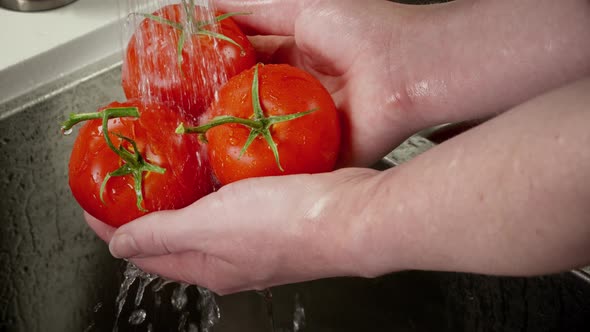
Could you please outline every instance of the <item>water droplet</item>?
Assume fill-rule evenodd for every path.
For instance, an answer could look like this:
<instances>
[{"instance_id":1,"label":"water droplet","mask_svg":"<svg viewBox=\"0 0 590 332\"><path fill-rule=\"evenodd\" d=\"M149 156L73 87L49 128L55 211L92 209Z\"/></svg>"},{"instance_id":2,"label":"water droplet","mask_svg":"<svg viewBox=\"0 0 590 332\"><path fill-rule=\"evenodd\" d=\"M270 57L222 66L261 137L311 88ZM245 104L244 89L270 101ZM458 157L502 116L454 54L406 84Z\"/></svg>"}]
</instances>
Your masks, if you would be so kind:
<instances>
[{"instance_id":1,"label":"water droplet","mask_svg":"<svg viewBox=\"0 0 590 332\"><path fill-rule=\"evenodd\" d=\"M301 303L299 298L299 294L296 294L295 299L295 309L293 319L293 331L296 332L300 331L301 329L305 327L305 310Z\"/></svg>"},{"instance_id":2,"label":"water droplet","mask_svg":"<svg viewBox=\"0 0 590 332\"><path fill-rule=\"evenodd\" d=\"M242 57L245 57L246 55L245 49L244 51L243 49L240 53L241 58Z\"/></svg>"},{"instance_id":3,"label":"water droplet","mask_svg":"<svg viewBox=\"0 0 590 332\"><path fill-rule=\"evenodd\" d=\"M145 320L147 316L147 315L146 311L142 309L139 309L132 312L128 320L131 325L138 325L142 324Z\"/></svg>"},{"instance_id":4,"label":"water droplet","mask_svg":"<svg viewBox=\"0 0 590 332\"><path fill-rule=\"evenodd\" d=\"M102 308L103 304L104 303L101 302L97 303L93 309L94 312L96 313Z\"/></svg>"},{"instance_id":5,"label":"water droplet","mask_svg":"<svg viewBox=\"0 0 590 332\"><path fill-rule=\"evenodd\" d=\"M180 284L173 292L171 299L171 303L176 310L180 311L185 307L187 302L188 302L188 298L186 292L186 288L189 286L186 284Z\"/></svg>"},{"instance_id":6,"label":"water droplet","mask_svg":"<svg viewBox=\"0 0 590 332\"><path fill-rule=\"evenodd\" d=\"M71 135L73 131L73 129L71 128L66 130L65 128L62 128L62 134L66 136Z\"/></svg>"}]
</instances>

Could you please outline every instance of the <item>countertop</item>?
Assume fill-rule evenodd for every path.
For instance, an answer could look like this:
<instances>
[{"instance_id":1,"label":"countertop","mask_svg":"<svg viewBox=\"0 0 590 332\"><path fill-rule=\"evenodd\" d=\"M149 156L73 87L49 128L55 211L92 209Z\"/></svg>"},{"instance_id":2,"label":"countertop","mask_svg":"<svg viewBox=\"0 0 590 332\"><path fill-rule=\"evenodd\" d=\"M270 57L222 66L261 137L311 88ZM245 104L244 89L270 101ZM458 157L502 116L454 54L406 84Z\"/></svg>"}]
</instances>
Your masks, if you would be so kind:
<instances>
[{"instance_id":1,"label":"countertop","mask_svg":"<svg viewBox=\"0 0 590 332\"><path fill-rule=\"evenodd\" d=\"M53 10L42 12L15 12L0 8L0 103L22 95L42 85L71 73L87 65L121 52L124 46L126 32L125 21L129 8L129 2L114 0L79 0L69 5ZM145 0L142 7L148 10L155 5L156 0Z\"/></svg>"}]
</instances>

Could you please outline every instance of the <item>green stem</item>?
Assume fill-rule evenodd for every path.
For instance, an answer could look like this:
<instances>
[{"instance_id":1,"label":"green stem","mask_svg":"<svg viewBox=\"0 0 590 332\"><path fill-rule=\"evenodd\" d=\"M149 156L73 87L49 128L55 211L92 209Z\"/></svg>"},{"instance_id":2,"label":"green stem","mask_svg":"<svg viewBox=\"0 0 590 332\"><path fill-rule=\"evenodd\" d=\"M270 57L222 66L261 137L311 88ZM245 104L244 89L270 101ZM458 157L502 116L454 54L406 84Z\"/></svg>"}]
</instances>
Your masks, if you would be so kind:
<instances>
[{"instance_id":1,"label":"green stem","mask_svg":"<svg viewBox=\"0 0 590 332\"><path fill-rule=\"evenodd\" d=\"M250 128L257 129L263 129L263 124L259 121L230 116L218 116L211 121L204 125L196 127L185 127L183 123L182 123L177 127L176 132L178 134L199 134L204 133L210 129L221 125L234 123L243 125Z\"/></svg>"},{"instance_id":2,"label":"green stem","mask_svg":"<svg viewBox=\"0 0 590 332\"><path fill-rule=\"evenodd\" d=\"M68 119L62 123L61 129L64 133L70 130L77 124L81 122L90 120L99 119L109 118L122 117L139 117L139 112L137 107L122 107L120 108L112 108L105 110L102 112L84 113L74 114L70 114Z\"/></svg>"}]
</instances>

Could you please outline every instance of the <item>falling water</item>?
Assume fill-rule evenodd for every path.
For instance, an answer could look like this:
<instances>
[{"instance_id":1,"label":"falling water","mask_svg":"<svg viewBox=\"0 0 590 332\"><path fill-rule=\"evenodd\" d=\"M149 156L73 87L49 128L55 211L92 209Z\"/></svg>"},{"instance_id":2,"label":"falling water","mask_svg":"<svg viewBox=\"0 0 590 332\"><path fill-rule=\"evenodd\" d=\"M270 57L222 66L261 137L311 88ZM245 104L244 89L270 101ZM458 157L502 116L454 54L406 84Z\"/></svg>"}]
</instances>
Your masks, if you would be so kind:
<instances>
[{"instance_id":1,"label":"falling water","mask_svg":"<svg viewBox=\"0 0 590 332\"><path fill-rule=\"evenodd\" d=\"M140 289L137 294L135 302L137 307L138 297L140 302L143 295L144 290L147 284L145 280L154 280L155 277L153 275L145 273L129 262L124 273L124 279L120 287L119 292L116 299L117 309L115 320L115 325L113 331L116 332L118 329L118 323L129 292L130 288L139 277L141 281Z\"/></svg>"},{"instance_id":2,"label":"falling water","mask_svg":"<svg viewBox=\"0 0 590 332\"><path fill-rule=\"evenodd\" d=\"M201 313L201 327L203 332L208 332L219 320L221 316L219 308L216 304L214 294L210 291L202 287L198 287L198 291L200 295L199 300L198 307Z\"/></svg>"},{"instance_id":3,"label":"falling water","mask_svg":"<svg viewBox=\"0 0 590 332\"><path fill-rule=\"evenodd\" d=\"M179 284L142 271L128 261L124 273L124 279L122 283L116 301L117 311L113 332L117 332L122 321L132 325L138 325L147 324L147 330L151 331L155 328L150 320L150 315L157 315L160 308L164 310L172 308L172 310L179 313L179 317L176 323L178 332L193 331L207 332L220 320L220 312L213 293L203 288L186 284ZM132 310L128 317L122 317L127 300L134 289L134 285L137 285ZM142 307L143 297L147 293L155 298L155 309L150 311ZM162 301L162 293L168 285L174 288L167 303ZM199 295L192 303L189 299L189 291ZM199 317L199 321L191 321L191 317ZM174 322L167 322L167 324L174 324ZM171 307L163 307L167 304Z\"/></svg>"},{"instance_id":4,"label":"falling water","mask_svg":"<svg viewBox=\"0 0 590 332\"><path fill-rule=\"evenodd\" d=\"M141 0L119 0L119 16L124 23L121 34L122 49L127 49L128 42L133 38L138 44L134 55L139 64L141 78L137 88L145 102L156 101L156 97L150 87L180 82L182 75L191 75L201 80L192 80L189 86L181 85L188 90L183 92L185 97L195 99L187 91L199 90L203 85L213 83L215 90L227 81L227 76L219 59L223 59L222 54L200 53L199 39L187 38L183 48L186 52L185 62L189 67L184 66L179 75L178 62L172 63L165 59L177 59L178 53L176 45L178 41L177 30L167 29L169 36L161 36L162 40L160 43L152 41L160 23L146 19L147 32L140 34L137 29L145 18L142 14L150 14L166 6L182 2L186 5L195 5L204 8L195 18L189 11L181 11L181 17L175 17L191 34L194 25L188 24L192 19L196 22L214 22L215 14L211 0L184 0L180 1L162 0L151 1ZM163 280L154 275L143 272L132 264L128 262L116 301L115 325L112 331L117 331L120 323L128 323L132 325L146 324L149 331L155 327L150 320L150 313L142 307L143 296L150 284L154 284L151 289L156 307L163 307L161 291L172 282ZM189 306L188 290L190 286L186 284L173 284L175 288L170 298L170 306L179 313L178 331L208 331L220 319L220 313L213 295L210 291L197 287L198 301L196 306ZM137 285L132 313L125 320L122 316L132 285ZM157 77L146 75L145 68L153 67L154 63L166 63ZM196 323L189 321L193 311L200 315L201 321ZM214 24L207 27L214 32L218 32ZM219 50L216 39L213 39L214 50ZM161 47L167 43L175 43L173 47ZM196 104L199 100L191 100Z\"/></svg>"},{"instance_id":5,"label":"falling water","mask_svg":"<svg viewBox=\"0 0 590 332\"><path fill-rule=\"evenodd\" d=\"M221 317L219 308L216 303L214 294L208 290L200 287L174 283L160 278L155 275L143 272L131 263L127 264L116 301L116 311L114 332L118 331L120 324L129 324L133 326L143 326L143 330L150 332L157 330L156 324L153 320L153 313L142 303L146 292L152 297L155 310L171 309L178 313L177 330L184 332L209 332ZM216 54L199 54L200 47L188 37L185 45L188 55L195 57L186 61L189 73L202 80L193 80L187 90L199 90L206 82L214 84L215 92L228 80L228 76L219 60L224 58L217 47L217 40L213 38ZM140 24L145 18L139 14L151 14L162 7L181 2L170 0L119 0L119 13L124 22L121 35L121 42L124 49ZM139 51L135 54L140 68L147 68L151 65L177 56L177 49L173 47L163 48L171 54L162 54L160 49L153 49L154 45L148 40L155 30L156 23L152 22L145 36L136 36ZM140 75L143 79L139 83L137 88L146 102L156 101L151 87L166 83L157 78ZM195 20L202 22L212 22L215 18L212 0L183 0L205 8ZM302 330L305 320L305 312L297 296L293 321L293 331L298 332ZM163 76L170 80L181 80L174 62L163 67ZM271 325L274 332L274 322L271 292L268 290L262 293L266 304ZM189 297L189 292L197 290L196 305L193 305ZM131 304L126 301L135 286L137 287L134 300ZM164 294L164 289L174 287L168 302ZM134 307L127 317L122 317L126 305ZM185 16L178 18L183 24L189 19ZM214 25L209 28L218 33ZM200 72L198 68L205 68L205 72ZM178 38L170 35L171 40ZM217 99L217 92L212 96ZM197 321L193 321L195 317L199 317ZM191 102L198 103L198 99Z\"/></svg>"},{"instance_id":6,"label":"falling water","mask_svg":"<svg viewBox=\"0 0 590 332\"><path fill-rule=\"evenodd\" d=\"M305 326L305 310L301 303L299 294L295 294L295 308L293 316L293 332L298 332L302 331Z\"/></svg>"},{"instance_id":7,"label":"falling water","mask_svg":"<svg viewBox=\"0 0 590 332\"><path fill-rule=\"evenodd\" d=\"M158 101L160 97L165 100L174 99L167 92L159 96L152 89L172 84L182 86L185 91L182 91L183 97L192 105L202 104L197 94L192 94L191 91L203 91L205 86L210 86L214 89L213 98L217 97L217 91L228 79L224 64L225 58L216 38L211 39L215 52L202 52L199 38L185 38L182 72L178 71L178 39L177 31L170 29L166 30L168 36L160 36L162 40L158 43L153 41L162 24L148 19L143 33L139 33L137 29L142 21L146 20L141 14L150 14L166 6L179 3L190 4L204 8L193 17L184 10L179 13L180 17L175 17L174 20L182 23L189 36L194 30L194 26L188 23L191 19L197 22L213 22L215 18L215 11L212 0L154 0L150 1L142 0L119 0L119 9L120 15L125 21L121 35L124 50L132 37L137 44L136 51L134 55L137 60L141 79L137 88L143 99L149 102ZM157 76L144 74L156 63L161 70ZM207 30L218 33L217 24L207 25ZM191 80L184 80L184 75L195 78Z\"/></svg>"}]
</instances>

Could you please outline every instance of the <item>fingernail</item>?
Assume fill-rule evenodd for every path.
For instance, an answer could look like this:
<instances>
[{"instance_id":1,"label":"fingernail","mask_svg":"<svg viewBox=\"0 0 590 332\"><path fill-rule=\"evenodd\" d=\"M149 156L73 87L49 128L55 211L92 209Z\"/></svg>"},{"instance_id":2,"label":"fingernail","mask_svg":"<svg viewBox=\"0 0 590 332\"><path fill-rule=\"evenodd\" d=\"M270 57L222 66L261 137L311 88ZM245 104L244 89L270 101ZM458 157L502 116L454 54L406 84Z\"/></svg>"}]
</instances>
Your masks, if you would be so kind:
<instances>
[{"instance_id":1,"label":"fingernail","mask_svg":"<svg viewBox=\"0 0 590 332\"><path fill-rule=\"evenodd\" d=\"M124 233L124 234L115 235L111 240L109 244L109 249L112 255L116 258L130 258L138 255L139 253L136 243L133 237L129 235Z\"/></svg>"}]
</instances>

